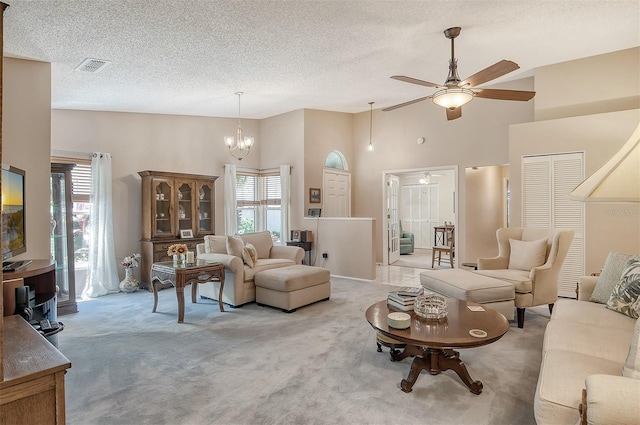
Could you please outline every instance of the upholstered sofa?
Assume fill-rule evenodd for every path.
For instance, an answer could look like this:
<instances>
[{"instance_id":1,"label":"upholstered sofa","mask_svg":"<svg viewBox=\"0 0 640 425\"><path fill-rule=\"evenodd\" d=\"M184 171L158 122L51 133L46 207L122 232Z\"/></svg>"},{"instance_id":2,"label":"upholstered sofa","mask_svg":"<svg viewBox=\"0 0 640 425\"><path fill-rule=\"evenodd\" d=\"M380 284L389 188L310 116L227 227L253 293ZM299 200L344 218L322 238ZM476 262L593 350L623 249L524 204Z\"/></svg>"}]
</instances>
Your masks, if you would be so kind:
<instances>
[{"instance_id":1,"label":"upholstered sofa","mask_svg":"<svg viewBox=\"0 0 640 425\"><path fill-rule=\"evenodd\" d=\"M640 424L640 356L637 337L640 332L640 321L607 308L605 304L590 301L598 277L582 277L579 281L579 300L562 299L557 302L545 331L541 367L534 400L535 419L538 424Z\"/></svg>"},{"instance_id":2,"label":"upholstered sofa","mask_svg":"<svg viewBox=\"0 0 640 425\"><path fill-rule=\"evenodd\" d=\"M225 281L222 298L223 303L236 307L256 300L256 289L254 283L254 276L261 271L303 263L304 250L298 247L274 245L269 231L255 233L232 236L222 236L214 235L206 236L204 243L196 246L197 259L220 262L225 266ZM218 300L219 283L208 283L200 285L199 292L200 296ZM243 249L248 243L254 246L257 258L252 268L243 261Z\"/></svg>"}]
</instances>

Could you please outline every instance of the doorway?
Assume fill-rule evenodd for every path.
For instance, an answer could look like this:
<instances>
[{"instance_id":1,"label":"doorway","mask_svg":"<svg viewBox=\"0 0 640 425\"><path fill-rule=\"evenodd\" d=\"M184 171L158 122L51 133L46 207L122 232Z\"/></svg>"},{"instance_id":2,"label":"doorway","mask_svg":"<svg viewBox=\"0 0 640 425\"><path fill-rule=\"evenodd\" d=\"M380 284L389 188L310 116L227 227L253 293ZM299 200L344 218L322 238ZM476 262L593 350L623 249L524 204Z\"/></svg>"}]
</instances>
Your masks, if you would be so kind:
<instances>
[{"instance_id":1,"label":"doorway","mask_svg":"<svg viewBox=\"0 0 640 425\"><path fill-rule=\"evenodd\" d=\"M430 267L430 262L425 261L431 254L431 248L434 242L434 227L449 222L457 225L458 166L444 166L414 169L383 171L383 212L382 229L383 265L403 265L403 263L413 263L412 267L416 267L415 262L411 261L412 256L421 257L420 263L426 268ZM400 255L394 242L400 235L400 229L405 233L413 233L414 245L414 253ZM393 182L397 178L397 193L393 189Z\"/></svg>"}]
</instances>

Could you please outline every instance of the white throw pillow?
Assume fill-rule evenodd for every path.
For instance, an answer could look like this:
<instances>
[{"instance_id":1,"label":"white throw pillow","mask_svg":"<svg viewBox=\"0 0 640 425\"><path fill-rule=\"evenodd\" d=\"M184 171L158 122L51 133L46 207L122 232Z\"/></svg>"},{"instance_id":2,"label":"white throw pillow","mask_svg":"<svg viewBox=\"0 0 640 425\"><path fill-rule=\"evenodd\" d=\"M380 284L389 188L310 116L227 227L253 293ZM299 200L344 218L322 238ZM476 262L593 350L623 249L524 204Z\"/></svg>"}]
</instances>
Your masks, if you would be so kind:
<instances>
[{"instance_id":1,"label":"white throw pillow","mask_svg":"<svg viewBox=\"0 0 640 425\"><path fill-rule=\"evenodd\" d=\"M242 251L242 256L244 263L248 265L250 268L254 268L256 262L258 257L256 249L251 243L247 243L244 247Z\"/></svg>"},{"instance_id":2,"label":"white throw pillow","mask_svg":"<svg viewBox=\"0 0 640 425\"><path fill-rule=\"evenodd\" d=\"M227 240L227 254L236 256L242 258L242 251L244 246L244 242L240 236L229 236Z\"/></svg>"},{"instance_id":3,"label":"white throw pillow","mask_svg":"<svg viewBox=\"0 0 640 425\"><path fill-rule=\"evenodd\" d=\"M508 268L511 269L529 271L534 268L544 264L546 259L547 239L536 240L532 241L523 241L510 238L510 256Z\"/></svg>"},{"instance_id":4,"label":"white throw pillow","mask_svg":"<svg viewBox=\"0 0 640 425\"><path fill-rule=\"evenodd\" d=\"M602 271L598 277L595 287L591 296L590 301L605 304L608 302L614 288L619 282L623 271L627 262L633 255L614 252L610 252L608 255Z\"/></svg>"},{"instance_id":5,"label":"white throw pillow","mask_svg":"<svg viewBox=\"0 0 640 425\"><path fill-rule=\"evenodd\" d=\"M636 379L640 379L640 346L639 342L640 334L640 319L637 319L635 324L634 331L631 342L629 353L622 371L622 376L628 377Z\"/></svg>"},{"instance_id":6,"label":"white throw pillow","mask_svg":"<svg viewBox=\"0 0 640 425\"><path fill-rule=\"evenodd\" d=\"M207 235L204 239L204 243L205 253L211 253L226 254L228 253L227 248L227 235L218 236L220 235Z\"/></svg>"}]
</instances>

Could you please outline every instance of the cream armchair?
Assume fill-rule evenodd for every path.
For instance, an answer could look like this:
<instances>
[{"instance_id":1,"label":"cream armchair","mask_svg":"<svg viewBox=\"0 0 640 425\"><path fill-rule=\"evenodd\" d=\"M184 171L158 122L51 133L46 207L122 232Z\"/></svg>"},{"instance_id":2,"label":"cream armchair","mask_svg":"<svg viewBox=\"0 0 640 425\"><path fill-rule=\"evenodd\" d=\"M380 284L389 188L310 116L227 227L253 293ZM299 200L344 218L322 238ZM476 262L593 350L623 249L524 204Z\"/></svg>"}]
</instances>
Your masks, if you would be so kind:
<instances>
[{"instance_id":1,"label":"cream armchair","mask_svg":"<svg viewBox=\"0 0 640 425\"><path fill-rule=\"evenodd\" d=\"M506 228L497 229L496 235L498 242L498 257L477 259L478 269L475 273L513 283L515 287L515 305L517 309L518 328L523 328L525 308L548 304L550 313L557 298L557 286L559 273L567 254L573 238L573 230L561 229Z\"/></svg>"}]
</instances>

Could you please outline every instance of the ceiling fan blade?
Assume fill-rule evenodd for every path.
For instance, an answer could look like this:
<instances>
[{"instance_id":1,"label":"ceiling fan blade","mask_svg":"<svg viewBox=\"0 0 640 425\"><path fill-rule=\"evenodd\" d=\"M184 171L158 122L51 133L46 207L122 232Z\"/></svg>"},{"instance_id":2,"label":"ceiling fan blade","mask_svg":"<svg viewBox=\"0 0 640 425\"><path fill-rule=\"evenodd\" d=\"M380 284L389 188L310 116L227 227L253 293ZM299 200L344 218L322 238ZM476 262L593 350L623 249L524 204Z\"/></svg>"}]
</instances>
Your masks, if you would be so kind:
<instances>
[{"instance_id":1,"label":"ceiling fan blade","mask_svg":"<svg viewBox=\"0 0 640 425\"><path fill-rule=\"evenodd\" d=\"M484 69L469 77L457 85L460 87L474 87L502 76L520 68L516 63L508 60L503 60Z\"/></svg>"},{"instance_id":2,"label":"ceiling fan blade","mask_svg":"<svg viewBox=\"0 0 640 425\"><path fill-rule=\"evenodd\" d=\"M404 76L393 76L390 78L397 80L405 82L424 86L429 87L439 88L443 88L445 87L438 84L437 84L418 79L410 77Z\"/></svg>"},{"instance_id":3,"label":"ceiling fan blade","mask_svg":"<svg viewBox=\"0 0 640 425\"><path fill-rule=\"evenodd\" d=\"M473 89L476 97L482 98L502 100L527 101L531 99L535 96L536 92L532 91L506 90L498 89Z\"/></svg>"},{"instance_id":4,"label":"ceiling fan blade","mask_svg":"<svg viewBox=\"0 0 640 425\"><path fill-rule=\"evenodd\" d=\"M433 96L428 96L416 99L406 102L392 106L382 109L383 112L390 111L396 109L416 103L426 100L431 98Z\"/></svg>"},{"instance_id":5,"label":"ceiling fan blade","mask_svg":"<svg viewBox=\"0 0 640 425\"><path fill-rule=\"evenodd\" d=\"M462 115L462 107L457 107L459 108L451 109L447 108L446 110L447 120L453 120L461 117Z\"/></svg>"}]
</instances>

